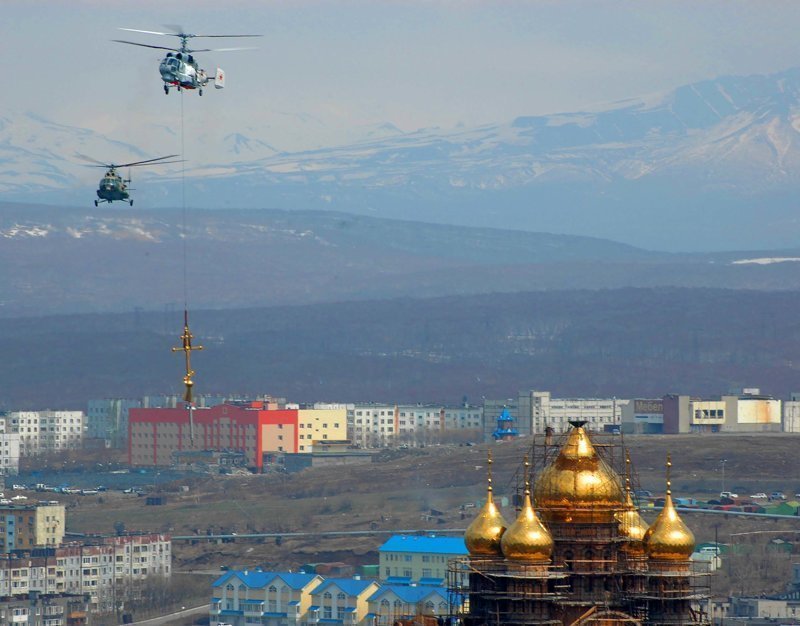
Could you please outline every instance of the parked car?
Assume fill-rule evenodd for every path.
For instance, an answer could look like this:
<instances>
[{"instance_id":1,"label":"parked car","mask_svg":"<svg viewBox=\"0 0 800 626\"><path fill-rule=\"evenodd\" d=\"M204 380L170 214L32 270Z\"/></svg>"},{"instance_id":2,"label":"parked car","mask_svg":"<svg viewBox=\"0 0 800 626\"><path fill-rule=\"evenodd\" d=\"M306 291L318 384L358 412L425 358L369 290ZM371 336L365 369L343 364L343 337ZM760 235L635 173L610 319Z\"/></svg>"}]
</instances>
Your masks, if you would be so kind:
<instances>
[{"instance_id":1,"label":"parked car","mask_svg":"<svg viewBox=\"0 0 800 626\"><path fill-rule=\"evenodd\" d=\"M768 497L766 493L761 492L754 494L750 495L751 500L752 499L768 499Z\"/></svg>"},{"instance_id":2,"label":"parked car","mask_svg":"<svg viewBox=\"0 0 800 626\"><path fill-rule=\"evenodd\" d=\"M641 499L645 499L653 497L651 492L647 490L640 489L634 491L634 495L638 498Z\"/></svg>"},{"instance_id":3,"label":"parked car","mask_svg":"<svg viewBox=\"0 0 800 626\"><path fill-rule=\"evenodd\" d=\"M778 491L775 491L770 494L769 499L770 500L786 500L786 496L782 492Z\"/></svg>"},{"instance_id":4,"label":"parked car","mask_svg":"<svg viewBox=\"0 0 800 626\"><path fill-rule=\"evenodd\" d=\"M738 494L730 491L721 491L719 497L722 498L734 499L739 497Z\"/></svg>"}]
</instances>

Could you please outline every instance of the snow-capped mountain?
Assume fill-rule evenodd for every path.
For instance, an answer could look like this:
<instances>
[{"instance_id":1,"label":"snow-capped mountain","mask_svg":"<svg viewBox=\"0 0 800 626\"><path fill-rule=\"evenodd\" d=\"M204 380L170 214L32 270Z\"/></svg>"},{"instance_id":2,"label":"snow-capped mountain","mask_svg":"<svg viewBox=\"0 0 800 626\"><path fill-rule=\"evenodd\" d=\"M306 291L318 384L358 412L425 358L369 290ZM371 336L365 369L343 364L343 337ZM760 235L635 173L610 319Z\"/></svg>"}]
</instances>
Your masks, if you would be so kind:
<instances>
[{"instance_id":1,"label":"snow-capped mountain","mask_svg":"<svg viewBox=\"0 0 800 626\"><path fill-rule=\"evenodd\" d=\"M800 67L768 76L722 77L685 86L664 94L614 104L597 110L519 118L510 122L477 127L404 133L388 123L361 134L368 138L349 145L291 153L281 152L249 131L226 136L222 145L207 145L187 157L188 199L192 206L333 209L433 221L593 235L661 248L775 247L795 244L800 238L800 223L795 219L794 200L800 178ZM75 173L62 162L66 152L89 151L88 142L114 143L90 130L69 128L29 117L5 121L0 128L0 187L10 200L53 201L45 192L58 190L61 197L77 202ZM177 173L173 168L148 179L146 201L151 206L175 206L181 199Z\"/></svg>"}]
</instances>

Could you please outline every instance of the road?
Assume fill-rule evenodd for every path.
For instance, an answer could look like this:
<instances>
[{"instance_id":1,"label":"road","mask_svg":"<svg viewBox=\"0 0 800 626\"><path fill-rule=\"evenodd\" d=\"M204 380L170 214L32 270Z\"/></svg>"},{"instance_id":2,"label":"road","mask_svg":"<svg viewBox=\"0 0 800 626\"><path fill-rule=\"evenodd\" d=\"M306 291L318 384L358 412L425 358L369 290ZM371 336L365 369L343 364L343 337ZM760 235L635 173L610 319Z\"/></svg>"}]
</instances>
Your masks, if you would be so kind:
<instances>
[{"instance_id":1,"label":"road","mask_svg":"<svg viewBox=\"0 0 800 626\"><path fill-rule=\"evenodd\" d=\"M209 604L207 603L199 606L190 608L169 614L132 623L126 626L162 626L167 623L181 618L207 614L209 610Z\"/></svg>"}]
</instances>

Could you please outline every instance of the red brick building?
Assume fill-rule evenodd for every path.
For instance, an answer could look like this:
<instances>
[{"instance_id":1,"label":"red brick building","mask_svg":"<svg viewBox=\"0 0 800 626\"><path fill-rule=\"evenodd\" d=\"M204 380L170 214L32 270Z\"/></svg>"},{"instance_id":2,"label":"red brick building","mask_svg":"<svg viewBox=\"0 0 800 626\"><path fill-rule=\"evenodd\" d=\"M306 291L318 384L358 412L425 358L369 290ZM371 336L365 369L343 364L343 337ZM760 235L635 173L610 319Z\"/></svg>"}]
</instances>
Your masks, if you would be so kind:
<instances>
[{"instance_id":1,"label":"red brick building","mask_svg":"<svg viewBox=\"0 0 800 626\"><path fill-rule=\"evenodd\" d=\"M299 409L268 409L259 401L248 406L224 404L208 408L193 408L191 423L189 410L185 408L151 408L131 409L129 415L128 455L130 464L136 466L168 466L173 462L173 452L195 450L237 450L245 453L248 466L261 470L263 453L268 451L295 453L301 450L300 434L305 425L298 425Z\"/></svg>"}]
</instances>

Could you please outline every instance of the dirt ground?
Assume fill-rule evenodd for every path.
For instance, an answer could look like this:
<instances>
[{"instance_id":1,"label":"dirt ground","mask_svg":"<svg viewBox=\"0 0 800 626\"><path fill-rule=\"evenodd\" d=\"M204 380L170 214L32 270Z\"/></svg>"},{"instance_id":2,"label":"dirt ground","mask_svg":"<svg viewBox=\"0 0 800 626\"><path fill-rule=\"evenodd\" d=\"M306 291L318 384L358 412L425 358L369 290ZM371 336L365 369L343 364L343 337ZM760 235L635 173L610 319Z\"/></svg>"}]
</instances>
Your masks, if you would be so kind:
<instances>
[{"instance_id":1,"label":"dirt ground","mask_svg":"<svg viewBox=\"0 0 800 626\"><path fill-rule=\"evenodd\" d=\"M116 521L123 521L128 530L167 531L179 536L214 531L231 532L304 532L419 529L434 531L449 528L463 528L470 522L474 509L461 510L462 505L482 500L485 490L487 449L491 447L494 457L496 495L509 497L516 491L523 455L531 452L535 469L545 458L544 447L531 448L532 438L522 438L517 441L473 446L435 446L382 453L373 464L311 469L292 475L280 473L236 477L210 476L192 481L187 492L178 492L176 483L158 486L167 498L165 506L145 506L145 498L113 492L98 498L72 499L68 513L68 531L112 533ZM673 494L707 499L718 495L722 487L722 458L725 462L725 488L743 494L781 490L791 497L800 490L800 461L796 452L800 435L744 435L629 436L623 440L631 455L639 487L662 494L665 487L665 458L670 451L673 459ZM215 571L221 566L293 568L308 562L343 561L356 564L377 562L377 550L386 535L351 537L284 538L279 546L273 540L193 545L175 542L176 569ZM771 537L790 539L800 528L800 519L770 520L691 514L685 517L699 541L742 542L743 538L732 533L765 531L746 540L762 545ZM768 555L773 576L761 581L769 589L782 585L780 578L794 557ZM727 588L743 582L733 574L716 578ZM619 466L622 458L619 447L601 448ZM620 443L620 437L597 438L597 443ZM514 518L513 508L505 508L506 518Z\"/></svg>"}]
</instances>

